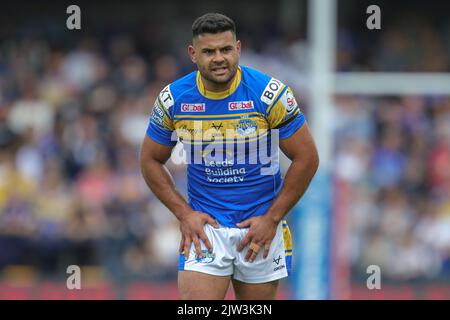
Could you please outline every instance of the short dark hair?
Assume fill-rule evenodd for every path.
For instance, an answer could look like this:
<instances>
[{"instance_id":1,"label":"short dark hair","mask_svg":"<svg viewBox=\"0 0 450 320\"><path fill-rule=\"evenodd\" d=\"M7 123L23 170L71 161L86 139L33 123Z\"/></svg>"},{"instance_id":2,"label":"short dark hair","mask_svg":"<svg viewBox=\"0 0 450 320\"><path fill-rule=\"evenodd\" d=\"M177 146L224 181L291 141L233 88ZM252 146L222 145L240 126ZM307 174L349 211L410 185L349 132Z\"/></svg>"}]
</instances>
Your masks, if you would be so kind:
<instances>
[{"instance_id":1,"label":"short dark hair","mask_svg":"<svg viewBox=\"0 0 450 320\"><path fill-rule=\"evenodd\" d=\"M230 31L234 34L236 34L236 27L234 21L230 18L222 14L216 13L206 13L195 20L192 26L192 32L194 38L199 35L205 33L210 33L215 34Z\"/></svg>"}]
</instances>

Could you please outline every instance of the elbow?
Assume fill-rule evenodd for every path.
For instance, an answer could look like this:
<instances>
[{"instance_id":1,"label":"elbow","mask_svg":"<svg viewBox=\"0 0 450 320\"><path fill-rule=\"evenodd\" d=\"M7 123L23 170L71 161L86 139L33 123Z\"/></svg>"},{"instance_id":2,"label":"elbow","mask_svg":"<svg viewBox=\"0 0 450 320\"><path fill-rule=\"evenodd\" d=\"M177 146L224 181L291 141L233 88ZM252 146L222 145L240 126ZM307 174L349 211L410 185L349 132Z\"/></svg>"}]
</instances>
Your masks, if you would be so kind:
<instances>
[{"instance_id":1,"label":"elbow","mask_svg":"<svg viewBox=\"0 0 450 320\"><path fill-rule=\"evenodd\" d=\"M292 159L292 163L295 163L297 167L298 166L302 170L309 172L313 177L315 175L319 167L320 161L319 156L317 150L314 149L313 151L306 155L305 154L301 155L297 155L299 156Z\"/></svg>"},{"instance_id":2,"label":"elbow","mask_svg":"<svg viewBox=\"0 0 450 320\"><path fill-rule=\"evenodd\" d=\"M316 148L313 148L309 154L309 155L307 158L306 164L313 175L317 172L318 169L320 164L320 160L318 152Z\"/></svg>"},{"instance_id":3,"label":"elbow","mask_svg":"<svg viewBox=\"0 0 450 320\"><path fill-rule=\"evenodd\" d=\"M320 162L319 155L316 149L315 152L313 152L310 159L309 164L314 175L316 173L319 167Z\"/></svg>"},{"instance_id":4,"label":"elbow","mask_svg":"<svg viewBox=\"0 0 450 320\"><path fill-rule=\"evenodd\" d=\"M145 168L147 163L148 163L148 159L146 158L144 153L142 152L142 148L140 151L139 157L139 161L141 172L144 176L145 172Z\"/></svg>"},{"instance_id":5,"label":"elbow","mask_svg":"<svg viewBox=\"0 0 450 320\"><path fill-rule=\"evenodd\" d=\"M145 177L143 178L147 178L149 177L151 172L152 172L152 166L154 166L155 162L155 161L149 152L145 152L147 151L141 149L139 159L141 174Z\"/></svg>"}]
</instances>

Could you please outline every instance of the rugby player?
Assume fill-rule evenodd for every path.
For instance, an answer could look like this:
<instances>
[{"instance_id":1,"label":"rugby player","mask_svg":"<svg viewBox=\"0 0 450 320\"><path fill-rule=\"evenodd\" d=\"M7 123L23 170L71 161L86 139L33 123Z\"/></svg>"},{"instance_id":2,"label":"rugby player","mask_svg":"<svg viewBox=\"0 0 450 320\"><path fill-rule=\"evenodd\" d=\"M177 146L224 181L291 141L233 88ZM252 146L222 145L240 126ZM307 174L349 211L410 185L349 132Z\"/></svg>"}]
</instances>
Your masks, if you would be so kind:
<instances>
[{"instance_id":1,"label":"rugby player","mask_svg":"<svg viewBox=\"0 0 450 320\"><path fill-rule=\"evenodd\" d=\"M279 280L291 274L292 240L285 216L305 192L318 167L318 154L304 116L290 87L279 80L254 69L239 65L241 42L237 40L235 23L227 16L216 13L208 13L196 19L192 26L193 38L187 52L197 69L163 88L153 106L147 131L141 149L141 165L143 177L151 190L179 220L181 235L178 281L180 299L224 299L231 281L237 299L275 299ZM187 154L188 201L179 193L165 164L179 140ZM279 163L279 148L292 161L283 180Z\"/></svg>"}]
</instances>

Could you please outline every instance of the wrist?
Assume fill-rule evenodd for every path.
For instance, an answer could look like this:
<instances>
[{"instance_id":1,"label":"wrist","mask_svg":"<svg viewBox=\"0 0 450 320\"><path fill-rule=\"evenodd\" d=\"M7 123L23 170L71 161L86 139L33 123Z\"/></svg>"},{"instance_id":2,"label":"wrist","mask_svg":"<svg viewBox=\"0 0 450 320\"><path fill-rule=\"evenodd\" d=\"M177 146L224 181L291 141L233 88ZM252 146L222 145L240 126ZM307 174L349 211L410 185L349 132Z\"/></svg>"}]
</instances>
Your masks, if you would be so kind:
<instances>
[{"instance_id":1,"label":"wrist","mask_svg":"<svg viewBox=\"0 0 450 320\"><path fill-rule=\"evenodd\" d=\"M277 215L272 212L267 212L264 216L267 220L268 221L276 226L278 225L282 218L282 215L281 218Z\"/></svg>"},{"instance_id":2,"label":"wrist","mask_svg":"<svg viewBox=\"0 0 450 320\"><path fill-rule=\"evenodd\" d=\"M175 211L174 212L175 215L180 222L184 220L187 217L191 215L193 211L192 210L190 207L182 207Z\"/></svg>"}]
</instances>

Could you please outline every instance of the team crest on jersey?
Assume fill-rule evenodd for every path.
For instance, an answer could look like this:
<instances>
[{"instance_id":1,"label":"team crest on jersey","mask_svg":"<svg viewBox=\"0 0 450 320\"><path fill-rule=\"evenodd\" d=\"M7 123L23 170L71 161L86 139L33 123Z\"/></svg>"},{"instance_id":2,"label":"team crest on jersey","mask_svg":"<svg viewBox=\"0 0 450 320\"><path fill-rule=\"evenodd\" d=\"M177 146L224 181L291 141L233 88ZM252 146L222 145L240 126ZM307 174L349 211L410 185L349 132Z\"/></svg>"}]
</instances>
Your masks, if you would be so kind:
<instances>
[{"instance_id":1,"label":"team crest on jersey","mask_svg":"<svg viewBox=\"0 0 450 320\"><path fill-rule=\"evenodd\" d=\"M257 127L257 123L252 120L248 119L242 119L235 125L234 126L238 134L242 136L246 136L256 132Z\"/></svg>"},{"instance_id":2,"label":"team crest on jersey","mask_svg":"<svg viewBox=\"0 0 450 320\"><path fill-rule=\"evenodd\" d=\"M203 103L196 103L192 104L188 103L182 103L181 106L181 112L205 112L205 104Z\"/></svg>"},{"instance_id":3,"label":"team crest on jersey","mask_svg":"<svg viewBox=\"0 0 450 320\"><path fill-rule=\"evenodd\" d=\"M230 111L241 110L245 110L254 109L253 101L237 101L235 102L229 102L228 106L228 110Z\"/></svg>"}]
</instances>

